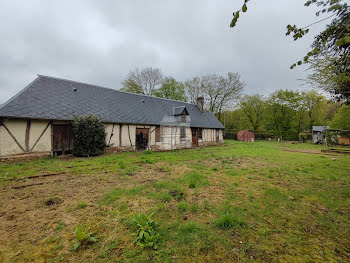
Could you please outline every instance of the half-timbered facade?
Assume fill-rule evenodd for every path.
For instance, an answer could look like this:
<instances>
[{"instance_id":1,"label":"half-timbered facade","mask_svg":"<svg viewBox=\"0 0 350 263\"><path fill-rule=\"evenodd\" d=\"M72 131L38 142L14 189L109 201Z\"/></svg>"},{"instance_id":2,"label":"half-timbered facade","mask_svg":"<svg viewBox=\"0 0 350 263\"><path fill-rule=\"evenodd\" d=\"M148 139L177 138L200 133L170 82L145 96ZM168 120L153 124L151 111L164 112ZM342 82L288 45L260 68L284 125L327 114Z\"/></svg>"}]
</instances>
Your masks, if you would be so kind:
<instances>
[{"instance_id":1,"label":"half-timbered facade","mask_svg":"<svg viewBox=\"0 0 350 263\"><path fill-rule=\"evenodd\" d=\"M155 150L168 150L218 144L223 141L223 126L211 112L203 109L203 99L199 97L198 104L193 104L179 101L129 93L88 84L62 79L38 75L36 79L20 92L0 107L0 156L34 153L53 154L63 154L70 153L73 148L73 141L71 121L75 116L86 116L91 114L99 117L105 122L106 138L106 143L111 150L130 151L150 149Z\"/></svg>"}]
</instances>

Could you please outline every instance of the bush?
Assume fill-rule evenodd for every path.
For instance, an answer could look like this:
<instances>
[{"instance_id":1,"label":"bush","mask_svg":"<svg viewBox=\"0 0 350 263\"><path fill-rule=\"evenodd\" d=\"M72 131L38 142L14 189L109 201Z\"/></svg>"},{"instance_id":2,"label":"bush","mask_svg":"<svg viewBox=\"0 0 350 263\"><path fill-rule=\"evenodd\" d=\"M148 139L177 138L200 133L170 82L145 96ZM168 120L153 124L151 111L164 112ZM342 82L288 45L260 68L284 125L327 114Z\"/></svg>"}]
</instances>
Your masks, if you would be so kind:
<instances>
[{"instance_id":1,"label":"bush","mask_svg":"<svg viewBox=\"0 0 350 263\"><path fill-rule=\"evenodd\" d=\"M84 117L76 117L73 121L73 128L74 146L73 153L74 155L83 157L96 156L102 154L106 145L105 141L106 139L106 135L104 125L102 121L98 117L91 115Z\"/></svg>"},{"instance_id":2,"label":"bush","mask_svg":"<svg viewBox=\"0 0 350 263\"><path fill-rule=\"evenodd\" d=\"M305 143L307 141L308 135L307 133L299 133L299 141L303 143Z\"/></svg>"}]
</instances>

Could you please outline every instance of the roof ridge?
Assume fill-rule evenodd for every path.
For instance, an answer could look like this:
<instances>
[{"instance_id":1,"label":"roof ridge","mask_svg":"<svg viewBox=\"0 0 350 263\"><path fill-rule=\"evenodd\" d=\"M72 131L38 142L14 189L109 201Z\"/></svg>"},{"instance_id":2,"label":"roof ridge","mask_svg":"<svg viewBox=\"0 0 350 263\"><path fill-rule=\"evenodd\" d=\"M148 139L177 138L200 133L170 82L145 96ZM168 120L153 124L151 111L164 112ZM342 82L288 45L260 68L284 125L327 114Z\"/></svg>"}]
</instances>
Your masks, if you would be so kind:
<instances>
[{"instance_id":1,"label":"roof ridge","mask_svg":"<svg viewBox=\"0 0 350 263\"><path fill-rule=\"evenodd\" d=\"M198 106L194 103L191 103L178 100L163 98L153 96L149 95L133 93L110 88L104 86L92 84L85 82L78 81L62 78L55 77L44 75L38 74L39 79L40 77L53 79L71 82L74 83L87 85L100 88L111 90L118 92L130 94L144 97L148 97L158 99L170 101L180 102L191 105Z\"/></svg>"}]
</instances>

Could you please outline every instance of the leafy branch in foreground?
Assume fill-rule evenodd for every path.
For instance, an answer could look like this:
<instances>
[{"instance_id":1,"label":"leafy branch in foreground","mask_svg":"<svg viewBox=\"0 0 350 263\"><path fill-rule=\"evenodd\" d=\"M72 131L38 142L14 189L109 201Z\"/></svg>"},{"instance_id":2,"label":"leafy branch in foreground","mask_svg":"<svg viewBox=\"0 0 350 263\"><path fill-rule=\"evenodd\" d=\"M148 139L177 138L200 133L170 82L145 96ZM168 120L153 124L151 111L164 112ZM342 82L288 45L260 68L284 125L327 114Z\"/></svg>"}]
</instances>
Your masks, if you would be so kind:
<instances>
[{"instance_id":1,"label":"leafy branch in foreground","mask_svg":"<svg viewBox=\"0 0 350 263\"><path fill-rule=\"evenodd\" d=\"M244 0L244 3L240 10L237 11L233 13L233 18L231 22L230 27L235 27L238 20L240 16L240 12L244 12L243 13L247 12L248 8L247 7L247 2L250 0Z\"/></svg>"},{"instance_id":2,"label":"leafy branch in foreground","mask_svg":"<svg viewBox=\"0 0 350 263\"><path fill-rule=\"evenodd\" d=\"M303 64L311 63L311 68L317 73L312 77L312 81L318 86L327 91L331 91L335 99L344 102L350 103L350 47L350 7L347 0L310 0L305 3L305 7L316 5L320 9L314 14L318 17L322 14L331 14L326 17L304 27L300 28L295 25L288 25L286 35L291 35L295 41L301 38L309 32L309 28L314 25L332 18L331 23L327 25L325 30L324 30L316 36L311 46L312 50L307 53L304 58L293 64L290 68L292 69ZM233 19L230 26L235 27L240 16L240 11L245 12L247 11L246 3L249 1L244 0L242 9L233 14ZM327 72L327 76L318 76L323 72ZM326 87L322 83L327 83ZM332 86L331 90L328 86ZM317 64L315 65L315 60Z\"/></svg>"}]
</instances>

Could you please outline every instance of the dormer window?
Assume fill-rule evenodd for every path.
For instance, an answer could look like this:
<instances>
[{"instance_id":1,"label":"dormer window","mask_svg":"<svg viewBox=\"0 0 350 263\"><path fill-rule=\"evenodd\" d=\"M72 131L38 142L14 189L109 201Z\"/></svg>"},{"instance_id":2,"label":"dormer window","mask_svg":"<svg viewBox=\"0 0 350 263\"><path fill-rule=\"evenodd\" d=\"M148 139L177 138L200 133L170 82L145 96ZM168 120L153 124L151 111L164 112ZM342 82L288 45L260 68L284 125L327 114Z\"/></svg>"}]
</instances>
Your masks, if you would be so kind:
<instances>
[{"instance_id":1,"label":"dormer window","mask_svg":"<svg viewBox=\"0 0 350 263\"><path fill-rule=\"evenodd\" d=\"M188 112L186 108L186 106L181 106L177 107L173 107L173 116L188 115L189 115Z\"/></svg>"}]
</instances>

